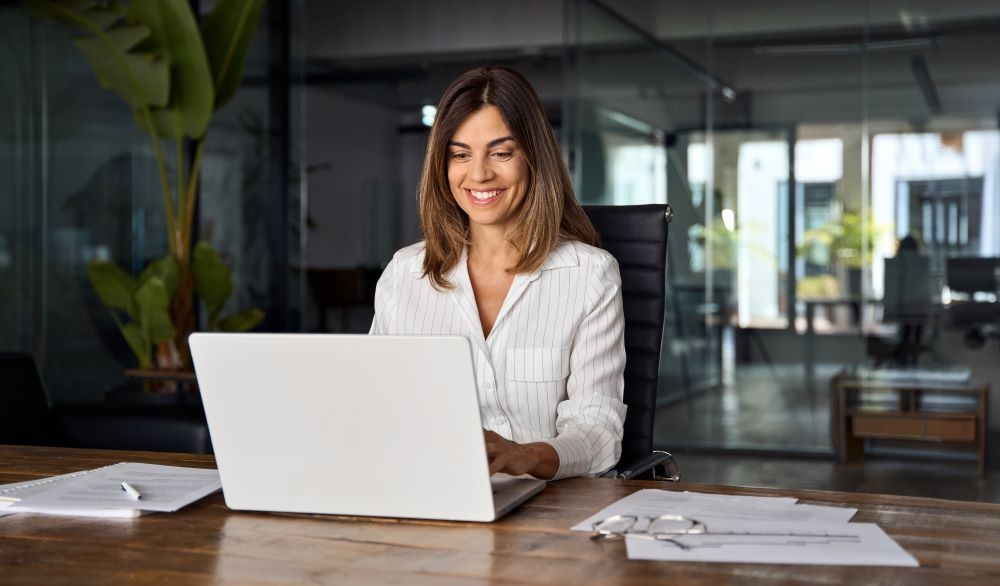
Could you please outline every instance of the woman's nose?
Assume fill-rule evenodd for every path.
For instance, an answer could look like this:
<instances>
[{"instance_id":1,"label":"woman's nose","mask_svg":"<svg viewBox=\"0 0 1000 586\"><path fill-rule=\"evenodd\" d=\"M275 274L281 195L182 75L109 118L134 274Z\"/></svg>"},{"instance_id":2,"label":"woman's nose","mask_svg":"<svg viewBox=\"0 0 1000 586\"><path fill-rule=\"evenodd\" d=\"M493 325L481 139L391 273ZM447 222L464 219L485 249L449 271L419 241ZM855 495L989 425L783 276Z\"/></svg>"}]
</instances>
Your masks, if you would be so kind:
<instances>
[{"instance_id":1,"label":"woman's nose","mask_svg":"<svg viewBox=\"0 0 1000 586\"><path fill-rule=\"evenodd\" d=\"M493 172L488 159L484 158L474 158L472 167L469 178L476 182L486 182L493 178Z\"/></svg>"}]
</instances>

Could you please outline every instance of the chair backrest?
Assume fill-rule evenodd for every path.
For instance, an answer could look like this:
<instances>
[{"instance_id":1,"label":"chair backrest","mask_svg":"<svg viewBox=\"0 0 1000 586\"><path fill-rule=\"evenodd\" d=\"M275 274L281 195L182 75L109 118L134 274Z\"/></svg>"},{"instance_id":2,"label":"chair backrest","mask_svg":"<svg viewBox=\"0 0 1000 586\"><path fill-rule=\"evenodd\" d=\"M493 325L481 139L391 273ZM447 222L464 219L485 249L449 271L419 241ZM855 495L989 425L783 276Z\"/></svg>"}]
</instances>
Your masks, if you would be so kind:
<instances>
[{"instance_id":1,"label":"chair backrest","mask_svg":"<svg viewBox=\"0 0 1000 586\"><path fill-rule=\"evenodd\" d=\"M934 276L930 271L930 257L913 251L901 250L895 257L885 259L883 274L883 321L923 321L932 315Z\"/></svg>"},{"instance_id":2,"label":"chair backrest","mask_svg":"<svg viewBox=\"0 0 1000 586\"><path fill-rule=\"evenodd\" d=\"M0 352L0 444L31 445L57 445L60 439L58 430L34 362L31 356L22 353Z\"/></svg>"},{"instance_id":3,"label":"chair backrest","mask_svg":"<svg viewBox=\"0 0 1000 586\"><path fill-rule=\"evenodd\" d=\"M621 273L625 326L625 344L626 356L624 400L628 407L620 462L631 462L649 455L652 450L654 420L664 316L668 225L672 212L667 204L630 206L583 206L600 235L602 247L616 258Z\"/></svg>"}]
</instances>

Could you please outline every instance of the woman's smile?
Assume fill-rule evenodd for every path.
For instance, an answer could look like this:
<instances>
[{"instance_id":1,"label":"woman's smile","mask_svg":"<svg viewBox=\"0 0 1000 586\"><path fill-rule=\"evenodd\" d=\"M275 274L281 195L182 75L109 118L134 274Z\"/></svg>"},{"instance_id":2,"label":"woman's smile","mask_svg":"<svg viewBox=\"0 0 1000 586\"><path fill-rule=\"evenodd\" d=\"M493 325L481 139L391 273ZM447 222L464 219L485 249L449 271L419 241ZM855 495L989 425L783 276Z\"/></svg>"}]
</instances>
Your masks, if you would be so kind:
<instances>
[{"instance_id":1,"label":"woman's smile","mask_svg":"<svg viewBox=\"0 0 1000 586\"><path fill-rule=\"evenodd\" d=\"M503 193L506 192L506 188L495 188L487 190L482 190L464 189L468 197L473 204L479 206L486 206L491 204L498 200Z\"/></svg>"}]
</instances>

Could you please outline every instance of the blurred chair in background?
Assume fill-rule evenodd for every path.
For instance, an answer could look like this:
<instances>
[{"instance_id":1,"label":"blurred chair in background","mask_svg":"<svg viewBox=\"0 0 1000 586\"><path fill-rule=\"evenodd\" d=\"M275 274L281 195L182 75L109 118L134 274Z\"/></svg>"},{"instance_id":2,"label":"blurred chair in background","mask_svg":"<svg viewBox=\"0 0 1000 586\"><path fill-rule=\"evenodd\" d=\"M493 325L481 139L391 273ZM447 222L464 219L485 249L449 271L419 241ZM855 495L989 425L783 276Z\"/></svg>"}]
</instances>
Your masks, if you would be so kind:
<instances>
[{"instance_id":1,"label":"blurred chair in background","mask_svg":"<svg viewBox=\"0 0 1000 586\"><path fill-rule=\"evenodd\" d=\"M23 353L0 353L0 401L4 402L0 414L0 444L80 447L84 448L182 452L189 453L212 453L211 443L202 408L166 407L151 405L127 405L96 402L51 406L32 357Z\"/></svg>"},{"instance_id":2,"label":"blurred chair in background","mask_svg":"<svg viewBox=\"0 0 1000 586\"><path fill-rule=\"evenodd\" d=\"M382 272L382 268L357 267L344 269L308 269L306 275L308 288L318 316L315 332L329 332L334 331L342 333L349 331L349 313L352 308L360 306L372 306L374 302L375 287ZM337 310L339 320L336 330L331 330L327 321L327 314L330 309Z\"/></svg>"},{"instance_id":3,"label":"blurred chair in background","mask_svg":"<svg viewBox=\"0 0 1000 586\"><path fill-rule=\"evenodd\" d=\"M930 348L924 342L926 331L933 331L936 323L937 307L933 285L935 280L931 274L929 257L921 253L917 241L910 235L901 240L896 257L885 259L883 286L882 321L888 323L897 323L900 328L892 351L892 361L899 365L916 366L922 353Z\"/></svg>"}]
</instances>

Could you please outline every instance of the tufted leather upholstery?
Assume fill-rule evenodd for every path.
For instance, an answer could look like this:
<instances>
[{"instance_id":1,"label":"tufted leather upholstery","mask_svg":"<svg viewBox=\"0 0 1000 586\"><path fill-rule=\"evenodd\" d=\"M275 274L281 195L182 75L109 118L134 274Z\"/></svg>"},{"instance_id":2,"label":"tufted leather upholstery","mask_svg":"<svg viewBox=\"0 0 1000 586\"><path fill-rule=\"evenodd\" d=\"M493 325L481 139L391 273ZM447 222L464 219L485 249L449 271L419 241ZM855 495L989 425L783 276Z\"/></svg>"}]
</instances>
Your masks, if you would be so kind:
<instances>
[{"instance_id":1,"label":"tufted leather upholstery","mask_svg":"<svg viewBox=\"0 0 1000 586\"><path fill-rule=\"evenodd\" d=\"M583 206L601 237L601 246L617 259L622 277L622 291L625 321L625 342L626 356L624 400L628 407L621 456L616 469L629 469L629 463L648 457L652 451L652 439L664 314L666 274L666 255L669 207L665 204L631 206Z\"/></svg>"}]
</instances>

